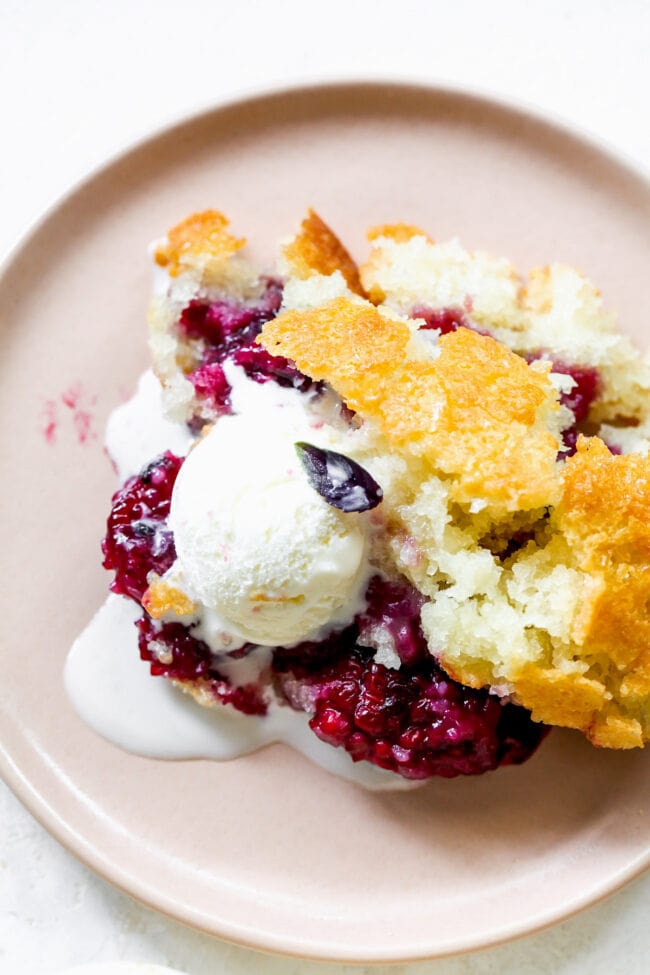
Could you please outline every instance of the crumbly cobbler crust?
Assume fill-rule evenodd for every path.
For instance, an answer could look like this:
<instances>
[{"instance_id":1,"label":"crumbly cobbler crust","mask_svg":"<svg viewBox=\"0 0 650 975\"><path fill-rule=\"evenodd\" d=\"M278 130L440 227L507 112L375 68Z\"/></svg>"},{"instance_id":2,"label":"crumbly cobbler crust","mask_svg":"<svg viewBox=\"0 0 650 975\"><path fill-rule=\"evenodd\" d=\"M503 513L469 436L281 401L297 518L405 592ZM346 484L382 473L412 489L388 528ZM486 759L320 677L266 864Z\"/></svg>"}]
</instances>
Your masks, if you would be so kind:
<instances>
[{"instance_id":1,"label":"crumbly cobbler crust","mask_svg":"<svg viewBox=\"0 0 650 975\"><path fill-rule=\"evenodd\" d=\"M352 409L377 423L392 448L422 459L428 469L449 477L451 499L465 505L477 500L506 511L527 510L557 500L556 458L559 446L555 416L559 409L554 388L548 378L549 366L536 370L502 344L464 328L440 338L436 359L418 345L409 326L372 306L342 298L308 312L289 311L265 325L262 342L267 351L291 358L306 375L328 382Z\"/></svg>"},{"instance_id":2,"label":"crumbly cobbler crust","mask_svg":"<svg viewBox=\"0 0 650 975\"><path fill-rule=\"evenodd\" d=\"M458 242L436 243L416 227L397 223L372 229L370 254L360 271L330 229L311 210L295 239L285 247L279 264L285 275L282 313L264 325L260 341L269 354L285 356L311 379L328 383L358 416L349 451L382 485L385 546L378 561L407 576L426 598L421 618L431 651L453 677L473 687L489 685L532 710L535 720L580 729L597 745L613 748L640 747L650 736L650 605L650 365L616 329L598 291L576 270L558 264L533 271L524 282L507 260L465 250ZM196 392L187 377L199 362L200 347L177 330L178 313L191 298L234 295L242 302L258 300L264 283L240 252L241 241L227 235L225 218L210 210L175 227L157 252L172 276L170 288L151 303L151 341L156 371L165 388L168 410L174 418L188 418L197 412ZM598 370L599 389L582 428L631 453L615 457L599 437L580 437L575 456L564 459L561 432L573 419L557 398L565 378L552 371L555 360ZM456 310L469 324L441 337L422 331L418 308ZM164 613L165 594L154 586L155 609Z\"/></svg>"},{"instance_id":3,"label":"crumbly cobbler crust","mask_svg":"<svg viewBox=\"0 0 650 975\"><path fill-rule=\"evenodd\" d=\"M289 273L299 279L305 279L313 274L330 275L337 271L341 273L349 289L362 296L366 296L359 274L359 269L350 254L335 234L314 211L310 209L297 234L283 249L283 258Z\"/></svg>"},{"instance_id":4,"label":"crumbly cobbler crust","mask_svg":"<svg viewBox=\"0 0 650 975\"><path fill-rule=\"evenodd\" d=\"M234 238L226 229L230 221L217 210L207 210L199 213L193 214L170 230L166 239L155 248L154 258L159 267L165 267L171 277L175 277L184 272L198 270L204 278L216 277L224 263L245 245L247 240Z\"/></svg>"}]
</instances>

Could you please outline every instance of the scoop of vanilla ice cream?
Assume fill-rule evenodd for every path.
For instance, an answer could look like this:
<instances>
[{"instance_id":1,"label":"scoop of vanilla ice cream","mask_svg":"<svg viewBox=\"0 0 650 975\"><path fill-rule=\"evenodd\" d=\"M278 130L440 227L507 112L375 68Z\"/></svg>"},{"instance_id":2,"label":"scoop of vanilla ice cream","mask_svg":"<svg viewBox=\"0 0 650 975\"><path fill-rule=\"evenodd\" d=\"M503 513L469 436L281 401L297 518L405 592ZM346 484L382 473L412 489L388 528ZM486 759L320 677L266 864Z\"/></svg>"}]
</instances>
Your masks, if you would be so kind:
<instances>
[{"instance_id":1,"label":"scoop of vanilla ice cream","mask_svg":"<svg viewBox=\"0 0 650 975\"><path fill-rule=\"evenodd\" d=\"M179 472L172 498L170 518L177 554L175 571L188 595L219 615L224 624L245 640L265 646L288 645L318 636L324 629L346 624L362 606L367 579L366 540L362 519L357 514L345 514L327 504L310 485L294 448L295 441L304 440L331 448L332 430L311 428L306 422L297 424L290 410L272 410L267 416L242 414L222 417L191 452Z\"/></svg>"}]
</instances>

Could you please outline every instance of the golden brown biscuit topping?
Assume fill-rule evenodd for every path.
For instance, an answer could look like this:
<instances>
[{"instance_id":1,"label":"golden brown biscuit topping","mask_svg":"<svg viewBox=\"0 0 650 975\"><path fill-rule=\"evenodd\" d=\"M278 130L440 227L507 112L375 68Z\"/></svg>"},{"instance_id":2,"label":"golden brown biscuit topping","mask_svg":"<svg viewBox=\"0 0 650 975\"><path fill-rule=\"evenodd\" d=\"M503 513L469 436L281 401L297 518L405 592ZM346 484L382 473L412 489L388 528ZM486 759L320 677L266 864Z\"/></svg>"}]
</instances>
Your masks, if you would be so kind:
<instances>
[{"instance_id":1,"label":"golden brown biscuit topping","mask_svg":"<svg viewBox=\"0 0 650 975\"><path fill-rule=\"evenodd\" d=\"M215 210L208 210L191 215L168 231L166 241L157 248L154 255L157 265L166 268L171 277L175 277L184 271L197 267L201 268L224 263L246 244L245 239L236 239L226 231L229 221L224 215Z\"/></svg>"},{"instance_id":2,"label":"golden brown biscuit topping","mask_svg":"<svg viewBox=\"0 0 650 975\"><path fill-rule=\"evenodd\" d=\"M351 291L364 297L365 293L360 280L358 268L350 254L336 235L313 210L309 209L307 217L303 220L299 233L284 249L284 257L289 264L294 275L299 278L305 278L314 273L325 275L330 275L339 270Z\"/></svg>"},{"instance_id":3,"label":"golden brown biscuit topping","mask_svg":"<svg viewBox=\"0 0 650 975\"><path fill-rule=\"evenodd\" d=\"M421 457L443 473L456 476L454 497L463 504L479 497L506 510L533 508L551 502L557 494L556 460L558 441L545 424L557 409L556 393L545 372L532 370L523 359L492 339L464 328L443 337L439 344L440 354L436 359L411 357L409 348L413 334L406 323L383 314L371 305L341 298L308 312L289 311L265 325L260 340L269 353L286 356L314 380L326 380L352 409L377 422L391 445Z\"/></svg>"},{"instance_id":4,"label":"golden brown biscuit topping","mask_svg":"<svg viewBox=\"0 0 650 975\"><path fill-rule=\"evenodd\" d=\"M613 748L640 747L650 733L650 459L642 453L614 456L602 440L580 438L575 457L558 462L560 419L558 392L548 375L554 358L556 373L594 372L594 405L581 428L593 431L606 418L601 435L616 450L621 417L646 419L650 379L638 365L636 405L631 409L627 377L636 353L621 344L593 286L571 269L556 264L532 273L525 288L509 262L464 251L458 242L436 245L416 226L398 223L374 227L368 235L373 244L364 279L376 306L366 300L356 263L329 227L311 209L283 256L289 272L284 299L290 309L264 325L259 341L271 355L283 355L314 381L326 381L366 425L374 457L392 476L396 494L383 502L392 560L427 599L421 617L431 650L452 677L474 687L491 684L532 710L535 720L581 729L596 745ZM227 233L228 220L216 211L204 211L177 225L156 252L156 261L174 277L189 269L228 294L242 259L224 265L244 244ZM425 289L431 309L462 308L469 325L443 335L419 331L412 316ZM152 581L144 602L152 617L193 614L193 602L160 578ZM196 368L196 343L174 336L172 375ZM318 281L339 271L353 294L323 302L323 296L344 291L340 281ZM399 552L417 547L419 562L414 566ZM572 391L554 376L565 403ZM161 359L169 355L170 343L160 340ZM246 302L255 289L239 288ZM529 366L535 355L549 356ZM501 341L473 329L495 333Z\"/></svg>"},{"instance_id":5,"label":"golden brown biscuit topping","mask_svg":"<svg viewBox=\"0 0 650 975\"><path fill-rule=\"evenodd\" d=\"M428 242L433 243L432 238L422 229L415 225L404 223L396 223L392 224L383 224L374 226L368 230L366 236L371 243L380 238L388 238L398 243L404 243L416 236L423 236Z\"/></svg>"},{"instance_id":6,"label":"golden brown biscuit topping","mask_svg":"<svg viewBox=\"0 0 650 975\"><path fill-rule=\"evenodd\" d=\"M151 582L142 599L142 605L153 619L159 619L167 612L171 613L178 617L191 616L196 612L197 608L190 598L179 589L173 586L163 578L155 577Z\"/></svg>"}]
</instances>

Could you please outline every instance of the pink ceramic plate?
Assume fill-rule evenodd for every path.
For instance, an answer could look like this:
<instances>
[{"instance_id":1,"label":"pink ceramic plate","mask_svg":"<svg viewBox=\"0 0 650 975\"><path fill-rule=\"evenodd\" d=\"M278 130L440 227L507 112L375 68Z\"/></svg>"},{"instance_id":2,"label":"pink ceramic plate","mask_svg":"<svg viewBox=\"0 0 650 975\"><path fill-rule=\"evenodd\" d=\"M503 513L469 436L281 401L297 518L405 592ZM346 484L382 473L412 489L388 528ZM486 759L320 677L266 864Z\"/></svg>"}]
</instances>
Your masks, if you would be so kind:
<instances>
[{"instance_id":1,"label":"pink ceramic plate","mask_svg":"<svg viewBox=\"0 0 650 975\"><path fill-rule=\"evenodd\" d=\"M433 782L415 794L372 795L327 774L279 745L231 763L152 761L126 754L92 734L74 714L62 687L63 662L69 645L103 600L109 579L100 567L99 546L114 476L100 446L104 419L147 364L145 316L149 287L148 242L190 211L211 206L222 208L263 258L277 237L290 233L310 204L362 255L365 227L396 220L421 224L439 239L458 234L469 245L508 255L523 268L556 259L576 264L597 281L628 332L645 344L647 272L650 240L650 187L642 177L601 149L532 115L465 94L393 84L347 84L271 94L218 108L158 134L108 165L59 204L21 246L1 278L1 445L4 470L1 728L4 776L33 813L73 852L110 881L161 911L215 934L250 946L317 958L371 962L438 956L499 942L558 920L618 887L648 864L648 754L596 752L577 734L554 732L529 764L473 779Z\"/></svg>"}]
</instances>

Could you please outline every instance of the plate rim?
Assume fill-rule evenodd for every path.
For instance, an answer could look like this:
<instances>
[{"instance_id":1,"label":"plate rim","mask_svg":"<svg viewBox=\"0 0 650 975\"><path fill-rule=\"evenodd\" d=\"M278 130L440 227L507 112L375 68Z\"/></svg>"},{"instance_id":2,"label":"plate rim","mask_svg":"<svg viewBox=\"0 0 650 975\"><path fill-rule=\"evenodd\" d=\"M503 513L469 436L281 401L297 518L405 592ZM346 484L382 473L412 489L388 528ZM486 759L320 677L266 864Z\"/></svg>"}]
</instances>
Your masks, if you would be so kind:
<instances>
[{"instance_id":1,"label":"plate rim","mask_svg":"<svg viewBox=\"0 0 650 975\"><path fill-rule=\"evenodd\" d=\"M0 776L30 814L78 860L110 884L149 907L196 930L251 949L284 956L321 961L374 965L407 963L460 955L496 946L544 930L607 898L650 868L650 845L625 867L562 907L537 912L534 917L502 927L490 937L468 935L453 946L417 948L412 952L362 949L362 953L315 940L310 948L287 936L263 933L222 918L218 920L147 883L112 861L65 820L24 774L0 740ZM258 85L232 92L151 126L139 136L124 143L72 181L22 232L0 261L0 290L15 261L68 202L115 166L122 163L158 139L172 136L175 130L201 123L215 113L297 95L343 94L366 90L393 89L404 95L409 93L454 98L495 109L544 127L600 155L642 183L650 194L650 170L612 143L553 112L484 88L435 80L427 83L420 78L351 76Z\"/></svg>"},{"instance_id":2,"label":"plate rim","mask_svg":"<svg viewBox=\"0 0 650 975\"><path fill-rule=\"evenodd\" d=\"M581 143L586 149L597 150L615 165L622 166L633 176L650 185L650 161L645 164L607 138L553 110L547 109L525 99L503 94L487 86L470 85L434 78L429 81L417 76L395 75L357 76L352 74L344 76L296 79L288 82L271 81L266 85L251 85L232 90L219 97L198 103L188 110L175 113L143 130L139 135L126 139L102 158L66 184L25 227L0 258L0 284L18 254L67 201L116 164L142 149L146 144L185 126L198 123L215 112L283 96L349 89L393 87L405 93L410 90L424 94L459 97L529 119L536 123L552 128Z\"/></svg>"}]
</instances>

